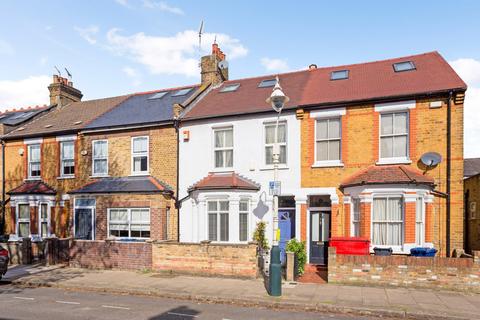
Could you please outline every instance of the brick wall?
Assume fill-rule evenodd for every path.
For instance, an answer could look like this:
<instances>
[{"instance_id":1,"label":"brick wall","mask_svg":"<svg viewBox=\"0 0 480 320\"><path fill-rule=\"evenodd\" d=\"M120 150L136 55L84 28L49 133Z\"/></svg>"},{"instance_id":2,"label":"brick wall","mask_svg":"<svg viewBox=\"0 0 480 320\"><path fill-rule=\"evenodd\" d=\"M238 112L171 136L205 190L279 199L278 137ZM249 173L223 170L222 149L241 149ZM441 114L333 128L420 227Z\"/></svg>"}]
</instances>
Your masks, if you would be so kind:
<instances>
[{"instance_id":1,"label":"brick wall","mask_svg":"<svg viewBox=\"0 0 480 320\"><path fill-rule=\"evenodd\" d=\"M202 276L219 276L224 277L255 278L257 275L257 259L256 252L257 248L256 244L235 245L225 244L213 244L201 243L199 244L187 243L162 242L152 244L152 269L160 271L165 271L182 274L190 274Z\"/></svg>"},{"instance_id":2,"label":"brick wall","mask_svg":"<svg viewBox=\"0 0 480 320\"><path fill-rule=\"evenodd\" d=\"M330 247L328 262L328 282L332 283L352 285L371 285L403 287L438 288L474 292L480 292L480 252L476 252L477 256L473 259L467 258L453 258L437 257L433 258L404 256L367 256L337 255L335 247Z\"/></svg>"},{"instance_id":3,"label":"brick wall","mask_svg":"<svg viewBox=\"0 0 480 320\"><path fill-rule=\"evenodd\" d=\"M121 269L136 270L151 269L152 261L152 247L151 243L141 242L125 242L103 241L90 241L74 240L70 249L70 266L97 269Z\"/></svg>"},{"instance_id":4,"label":"brick wall","mask_svg":"<svg viewBox=\"0 0 480 320\"><path fill-rule=\"evenodd\" d=\"M468 231L468 245L470 250L480 250L480 174L472 177L465 180L465 193L469 192L468 193L468 201L466 210L468 215L467 223ZM473 206L472 203L476 203Z\"/></svg>"}]
</instances>

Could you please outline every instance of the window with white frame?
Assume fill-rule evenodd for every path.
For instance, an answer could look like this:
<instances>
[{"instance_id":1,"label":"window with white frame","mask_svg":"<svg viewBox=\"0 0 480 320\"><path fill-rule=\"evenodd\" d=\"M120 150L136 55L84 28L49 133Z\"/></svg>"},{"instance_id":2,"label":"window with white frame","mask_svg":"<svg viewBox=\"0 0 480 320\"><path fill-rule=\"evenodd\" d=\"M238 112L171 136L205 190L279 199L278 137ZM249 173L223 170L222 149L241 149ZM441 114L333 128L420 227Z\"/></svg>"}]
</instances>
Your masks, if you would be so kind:
<instances>
[{"instance_id":1,"label":"window with white frame","mask_svg":"<svg viewBox=\"0 0 480 320\"><path fill-rule=\"evenodd\" d=\"M380 133L380 159L408 159L408 112L397 112L393 113L381 114Z\"/></svg>"},{"instance_id":2,"label":"window with white frame","mask_svg":"<svg viewBox=\"0 0 480 320\"><path fill-rule=\"evenodd\" d=\"M328 119L320 119L316 120L316 162L329 161L341 161L341 118L330 118Z\"/></svg>"},{"instance_id":3,"label":"window with white frame","mask_svg":"<svg viewBox=\"0 0 480 320\"><path fill-rule=\"evenodd\" d=\"M124 238L150 238L150 208L113 208L108 210L109 218L109 235L112 236Z\"/></svg>"},{"instance_id":4,"label":"window with white frame","mask_svg":"<svg viewBox=\"0 0 480 320\"><path fill-rule=\"evenodd\" d=\"M239 240L242 241L248 241L248 225L249 205L249 201L247 200L241 200L239 203Z\"/></svg>"},{"instance_id":5,"label":"window with white frame","mask_svg":"<svg viewBox=\"0 0 480 320\"><path fill-rule=\"evenodd\" d=\"M18 228L17 232L19 237L21 238L30 236L30 208L29 204L19 204L18 207L17 222L18 220Z\"/></svg>"},{"instance_id":6,"label":"window with white frame","mask_svg":"<svg viewBox=\"0 0 480 320\"><path fill-rule=\"evenodd\" d=\"M108 140L97 140L92 142L92 176L108 175Z\"/></svg>"},{"instance_id":7,"label":"window with white frame","mask_svg":"<svg viewBox=\"0 0 480 320\"><path fill-rule=\"evenodd\" d=\"M39 218L39 224L40 236L43 238L48 236L49 234L49 228L50 226L48 212L48 204L44 203L42 203L41 205L40 203Z\"/></svg>"},{"instance_id":8,"label":"window with white frame","mask_svg":"<svg viewBox=\"0 0 480 320\"><path fill-rule=\"evenodd\" d=\"M398 196L388 196L384 197L373 198L372 225L372 245L391 246L401 246L403 243L403 229L404 225L403 216L403 198Z\"/></svg>"},{"instance_id":9,"label":"window with white frame","mask_svg":"<svg viewBox=\"0 0 480 320\"><path fill-rule=\"evenodd\" d=\"M216 241L229 242L229 201L225 200L219 200L217 201L208 201L207 203L208 209L208 239L211 241Z\"/></svg>"},{"instance_id":10,"label":"window with white frame","mask_svg":"<svg viewBox=\"0 0 480 320\"><path fill-rule=\"evenodd\" d=\"M359 237L360 235L360 199L356 198L352 200L352 207L353 205L352 212L352 225L351 236L355 237Z\"/></svg>"},{"instance_id":11,"label":"window with white frame","mask_svg":"<svg viewBox=\"0 0 480 320\"><path fill-rule=\"evenodd\" d=\"M275 142L275 133L276 123L265 124L265 165L273 165L273 149ZM286 135L287 126L285 122L279 123L278 127L277 136L277 141L279 145L279 164L286 164L287 160L287 133Z\"/></svg>"},{"instance_id":12,"label":"window with white frame","mask_svg":"<svg viewBox=\"0 0 480 320\"><path fill-rule=\"evenodd\" d=\"M28 146L28 178L39 178L41 175L41 145L39 144L33 144Z\"/></svg>"},{"instance_id":13,"label":"window with white frame","mask_svg":"<svg viewBox=\"0 0 480 320\"><path fill-rule=\"evenodd\" d=\"M416 200L416 225L415 223L416 229L415 233L416 237L416 244L420 246L424 244L425 239L425 235L424 218L425 208L424 201L422 197L418 197Z\"/></svg>"},{"instance_id":14,"label":"window with white frame","mask_svg":"<svg viewBox=\"0 0 480 320\"><path fill-rule=\"evenodd\" d=\"M214 129L214 162L215 168L229 168L233 167L233 127L228 128Z\"/></svg>"},{"instance_id":15,"label":"window with white frame","mask_svg":"<svg viewBox=\"0 0 480 320\"><path fill-rule=\"evenodd\" d=\"M144 136L140 137L132 137L132 174L148 174L149 168L149 140L148 136Z\"/></svg>"},{"instance_id":16,"label":"window with white frame","mask_svg":"<svg viewBox=\"0 0 480 320\"><path fill-rule=\"evenodd\" d=\"M74 141L62 141L64 142L60 142L61 154L61 176L72 176L75 174L74 147Z\"/></svg>"}]
</instances>

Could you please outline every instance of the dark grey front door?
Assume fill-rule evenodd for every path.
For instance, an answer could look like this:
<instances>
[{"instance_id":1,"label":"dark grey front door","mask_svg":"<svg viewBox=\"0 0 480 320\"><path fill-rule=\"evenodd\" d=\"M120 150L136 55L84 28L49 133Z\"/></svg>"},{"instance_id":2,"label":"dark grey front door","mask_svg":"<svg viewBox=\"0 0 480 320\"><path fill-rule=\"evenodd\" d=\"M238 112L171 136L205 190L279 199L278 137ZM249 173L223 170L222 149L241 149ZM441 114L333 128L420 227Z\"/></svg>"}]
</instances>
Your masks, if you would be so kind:
<instances>
[{"instance_id":1,"label":"dark grey front door","mask_svg":"<svg viewBox=\"0 0 480 320\"><path fill-rule=\"evenodd\" d=\"M85 240L93 240L93 227L92 223L93 219L93 209L85 208L75 208L75 238Z\"/></svg>"},{"instance_id":2,"label":"dark grey front door","mask_svg":"<svg viewBox=\"0 0 480 320\"><path fill-rule=\"evenodd\" d=\"M326 265L328 261L327 255L328 249L328 243L330 236L330 212L312 211L310 214L310 263L315 264Z\"/></svg>"}]
</instances>

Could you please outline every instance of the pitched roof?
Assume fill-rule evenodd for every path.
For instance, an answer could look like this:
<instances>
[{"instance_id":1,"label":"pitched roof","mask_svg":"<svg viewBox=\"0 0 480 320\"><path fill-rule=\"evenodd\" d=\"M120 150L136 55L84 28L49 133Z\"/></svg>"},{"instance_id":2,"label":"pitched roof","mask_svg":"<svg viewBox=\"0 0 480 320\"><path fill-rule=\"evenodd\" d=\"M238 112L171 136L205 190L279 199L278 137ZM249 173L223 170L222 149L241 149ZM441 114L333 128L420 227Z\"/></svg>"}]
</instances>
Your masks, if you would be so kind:
<instances>
[{"instance_id":1,"label":"pitched roof","mask_svg":"<svg viewBox=\"0 0 480 320\"><path fill-rule=\"evenodd\" d=\"M464 159L464 177L467 178L476 175L480 173L480 158L470 158L468 159Z\"/></svg>"},{"instance_id":2,"label":"pitched roof","mask_svg":"<svg viewBox=\"0 0 480 320\"><path fill-rule=\"evenodd\" d=\"M118 177L102 178L89 183L75 190L68 192L71 194L93 194L116 193L159 193L164 192L169 193L173 192L171 187L155 178L150 176L144 176L140 177Z\"/></svg>"},{"instance_id":3,"label":"pitched roof","mask_svg":"<svg viewBox=\"0 0 480 320\"><path fill-rule=\"evenodd\" d=\"M54 108L49 112L27 123L23 126L12 131L2 138L8 139L56 133L60 133L75 132L81 129L93 120L116 106L128 98L129 95L115 97L77 102L73 102L60 108Z\"/></svg>"},{"instance_id":4,"label":"pitched roof","mask_svg":"<svg viewBox=\"0 0 480 320\"><path fill-rule=\"evenodd\" d=\"M43 106L38 106L11 110L4 111L3 113L0 113L0 123L10 126L15 126L27 121L31 119L40 113L48 109L50 107L45 105Z\"/></svg>"},{"instance_id":5,"label":"pitched roof","mask_svg":"<svg viewBox=\"0 0 480 320\"><path fill-rule=\"evenodd\" d=\"M466 85L437 51L387 60L332 67L320 68L280 74L279 79L284 92L290 97L290 102L286 104L285 109L290 109L298 106L325 105L359 101L418 95L446 91L451 89L466 90ZM272 108L264 101L271 93L272 87L258 88L258 84L263 80L275 78L271 75L259 77L226 81L220 86L215 88L192 108L183 115L184 120L257 112L269 112ZM403 61L412 61L415 65L415 70L403 72L395 72L392 64ZM331 72L337 70L349 70L349 79L330 81ZM228 92L221 92L222 87L231 84L241 84L236 91Z\"/></svg>"},{"instance_id":6,"label":"pitched roof","mask_svg":"<svg viewBox=\"0 0 480 320\"><path fill-rule=\"evenodd\" d=\"M26 181L19 186L6 193L10 195L33 194L44 194L55 195L56 191L51 187L47 184L42 181Z\"/></svg>"},{"instance_id":7,"label":"pitched roof","mask_svg":"<svg viewBox=\"0 0 480 320\"><path fill-rule=\"evenodd\" d=\"M166 121L173 120L173 104L182 104L192 96L198 88L197 86L182 87L158 90L154 91L134 94L114 108L95 119L83 128L86 129L93 129L107 127L111 127L162 122ZM186 90L191 89L183 95L176 96L175 94L181 90ZM160 98L155 98L155 96L165 92Z\"/></svg>"},{"instance_id":8,"label":"pitched roof","mask_svg":"<svg viewBox=\"0 0 480 320\"><path fill-rule=\"evenodd\" d=\"M341 184L342 188L361 185L378 184L417 184L434 185L434 179L425 175L420 171L409 166L401 165L392 165L380 166L372 165L365 169L361 170L349 177L343 180Z\"/></svg>"},{"instance_id":9,"label":"pitched roof","mask_svg":"<svg viewBox=\"0 0 480 320\"><path fill-rule=\"evenodd\" d=\"M251 180L244 177L234 172L230 172L226 173L211 173L207 176L202 179L189 188L189 192L196 190L226 189L232 189L255 190L259 190L260 186L256 183Z\"/></svg>"}]
</instances>

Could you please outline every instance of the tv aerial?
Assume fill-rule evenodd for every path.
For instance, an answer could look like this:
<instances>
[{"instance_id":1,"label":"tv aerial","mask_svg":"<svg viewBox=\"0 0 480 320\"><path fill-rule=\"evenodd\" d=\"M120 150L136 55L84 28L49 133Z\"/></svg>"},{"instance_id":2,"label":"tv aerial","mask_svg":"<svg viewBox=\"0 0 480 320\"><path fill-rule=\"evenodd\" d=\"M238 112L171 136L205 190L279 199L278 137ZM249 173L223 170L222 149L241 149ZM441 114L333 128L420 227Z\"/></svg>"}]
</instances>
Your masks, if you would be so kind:
<instances>
[{"instance_id":1,"label":"tv aerial","mask_svg":"<svg viewBox=\"0 0 480 320\"><path fill-rule=\"evenodd\" d=\"M421 156L420 160L426 167L430 168L434 167L439 164L442 160L442 156L438 153L434 152L427 152Z\"/></svg>"}]
</instances>

